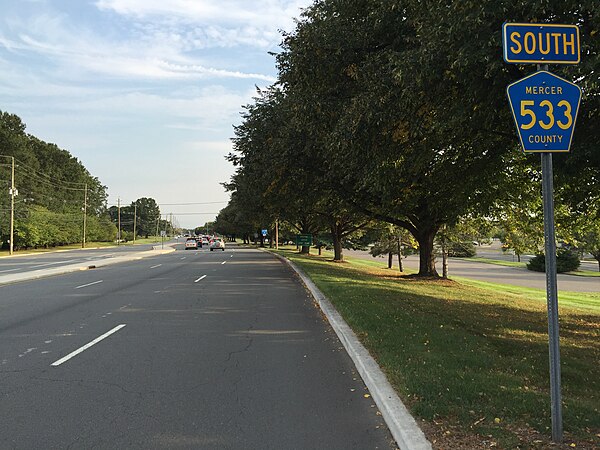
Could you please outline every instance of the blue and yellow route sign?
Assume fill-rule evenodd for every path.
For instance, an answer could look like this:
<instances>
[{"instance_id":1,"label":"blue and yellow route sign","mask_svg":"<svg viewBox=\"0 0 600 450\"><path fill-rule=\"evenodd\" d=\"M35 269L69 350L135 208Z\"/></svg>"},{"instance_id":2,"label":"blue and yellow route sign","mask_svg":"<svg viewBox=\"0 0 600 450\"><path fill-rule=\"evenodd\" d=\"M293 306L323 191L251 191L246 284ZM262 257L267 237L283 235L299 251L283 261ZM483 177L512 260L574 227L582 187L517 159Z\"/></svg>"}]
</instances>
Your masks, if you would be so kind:
<instances>
[{"instance_id":1,"label":"blue and yellow route sign","mask_svg":"<svg viewBox=\"0 0 600 450\"><path fill-rule=\"evenodd\" d=\"M575 25L506 23L504 23L503 28L503 50L504 60L508 63L522 64L527 63L550 64L576 64L580 62L579 28Z\"/></svg>"},{"instance_id":2,"label":"blue and yellow route sign","mask_svg":"<svg viewBox=\"0 0 600 450\"><path fill-rule=\"evenodd\" d=\"M507 93L519 135L521 143L525 152L568 152L570 148L581 97L581 90L578 86L547 71L539 71L508 86Z\"/></svg>"}]
</instances>

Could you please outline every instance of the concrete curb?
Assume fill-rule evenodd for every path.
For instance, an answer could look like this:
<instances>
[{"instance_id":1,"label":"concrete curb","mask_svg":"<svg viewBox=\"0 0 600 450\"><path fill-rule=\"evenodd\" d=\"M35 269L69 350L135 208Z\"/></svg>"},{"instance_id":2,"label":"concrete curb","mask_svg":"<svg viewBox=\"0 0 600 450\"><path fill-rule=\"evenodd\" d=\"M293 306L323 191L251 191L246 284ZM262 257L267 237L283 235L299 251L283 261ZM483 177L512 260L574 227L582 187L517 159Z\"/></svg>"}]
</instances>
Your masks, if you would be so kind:
<instances>
[{"instance_id":1,"label":"concrete curb","mask_svg":"<svg viewBox=\"0 0 600 450\"><path fill-rule=\"evenodd\" d=\"M0 285L8 284L32 280L65 274L73 272L98 268L124 262L136 260L154 256L169 253L176 250L171 247L160 250L151 250L134 253L98 261L90 261L83 263L72 264L49 269L43 269L15 274L4 275L0 276Z\"/></svg>"},{"instance_id":2,"label":"concrete curb","mask_svg":"<svg viewBox=\"0 0 600 450\"><path fill-rule=\"evenodd\" d=\"M377 363L358 339L356 335L331 303L306 274L290 260L279 255L273 254L278 258L288 264L299 276L319 305L348 353L369 390L399 448L403 450L432 450L431 445L416 422L402 402Z\"/></svg>"}]
</instances>

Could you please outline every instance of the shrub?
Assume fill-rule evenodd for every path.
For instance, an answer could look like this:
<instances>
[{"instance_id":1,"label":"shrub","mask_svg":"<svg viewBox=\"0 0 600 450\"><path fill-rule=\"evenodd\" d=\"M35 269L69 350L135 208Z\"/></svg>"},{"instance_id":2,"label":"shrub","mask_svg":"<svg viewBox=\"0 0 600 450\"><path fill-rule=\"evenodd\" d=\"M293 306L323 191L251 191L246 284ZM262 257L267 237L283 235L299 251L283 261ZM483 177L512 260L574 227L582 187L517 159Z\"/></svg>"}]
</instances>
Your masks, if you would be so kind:
<instances>
[{"instance_id":1,"label":"shrub","mask_svg":"<svg viewBox=\"0 0 600 450\"><path fill-rule=\"evenodd\" d=\"M578 255L574 252L570 250L566 249L559 249L557 255L557 272L561 273L573 271L578 269L580 265L580 260Z\"/></svg>"},{"instance_id":2,"label":"shrub","mask_svg":"<svg viewBox=\"0 0 600 450\"><path fill-rule=\"evenodd\" d=\"M473 257L476 255L476 251L475 247L471 241L466 242L451 242L448 247L448 257Z\"/></svg>"},{"instance_id":3,"label":"shrub","mask_svg":"<svg viewBox=\"0 0 600 450\"><path fill-rule=\"evenodd\" d=\"M556 263L557 267L557 273L562 273L576 270L581 263L577 254L567 249L559 249L557 253L557 259ZM532 271L545 272L545 255L541 254L531 259L527 264L527 269Z\"/></svg>"},{"instance_id":4,"label":"shrub","mask_svg":"<svg viewBox=\"0 0 600 450\"><path fill-rule=\"evenodd\" d=\"M540 272L545 272L545 256L542 254L538 254L529 261L526 266L528 270Z\"/></svg>"}]
</instances>

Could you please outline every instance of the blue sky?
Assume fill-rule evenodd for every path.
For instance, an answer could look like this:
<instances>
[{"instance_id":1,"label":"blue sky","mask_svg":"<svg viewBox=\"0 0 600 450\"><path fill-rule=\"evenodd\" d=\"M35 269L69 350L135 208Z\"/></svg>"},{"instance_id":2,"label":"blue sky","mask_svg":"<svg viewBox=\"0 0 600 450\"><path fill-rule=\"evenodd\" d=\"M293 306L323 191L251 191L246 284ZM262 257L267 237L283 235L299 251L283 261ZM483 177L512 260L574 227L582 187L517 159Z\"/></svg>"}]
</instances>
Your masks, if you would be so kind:
<instances>
[{"instance_id":1,"label":"blue sky","mask_svg":"<svg viewBox=\"0 0 600 450\"><path fill-rule=\"evenodd\" d=\"M311 4L312 0L0 0L0 110L20 115L29 133L69 151L108 187L110 204L115 203L118 196L126 204L140 197L153 197L160 204L204 202L224 202L211 205L162 206L161 213L173 213L182 227L192 227L212 219L229 199L220 183L228 180L234 169L223 157L230 151L234 124L239 124L242 106L251 102L257 86L266 87L276 78L275 61L268 51L278 51L282 30L291 31L302 8Z\"/></svg>"}]
</instances>

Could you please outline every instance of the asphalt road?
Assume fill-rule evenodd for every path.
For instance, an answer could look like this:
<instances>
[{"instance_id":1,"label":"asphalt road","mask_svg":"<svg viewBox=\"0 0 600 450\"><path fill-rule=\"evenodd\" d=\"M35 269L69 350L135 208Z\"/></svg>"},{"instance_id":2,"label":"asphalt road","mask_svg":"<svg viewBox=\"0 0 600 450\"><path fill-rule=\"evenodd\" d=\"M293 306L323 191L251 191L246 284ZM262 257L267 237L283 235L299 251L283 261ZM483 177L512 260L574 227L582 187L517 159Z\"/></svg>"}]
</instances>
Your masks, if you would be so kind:
<instances>
[{"instance_id":1,"label":"asphalt road","mask_svg":"<svg viewBox=\"0 0 600 450\"><path fill-rule=\"evenodd\" d=\"M460 277L489 282L542 289L546 289L546 280L545 273L529 271L525 268L509 267L454 258L449 258L449 278ZM557 274L557 283L559 291L586 292L600 292L600 277L586 277L562 274ZM418 255L412 255L403 260L403 265L411 270L418 271L419 263ZM345 255L373 261L372 255L365 251L344 250ZM438 273L442 273L441 259L437 257L436 266ZM387 258L378 258L385 268L387 264ZM397 255L394 259L394 267L397 267Z\"/></svg>"},{"instance_id":2,"label":"asphalt road","mask_svg":"<svg viewBox=\"0 0 600 450\"><path fill-rule=\"evenodd\" d=\"M0 448L145 448L246 449L394 449L391 436L342 346L291 271L271 255L257 251L228 248L225 252L179 250L169 254L46 279L0 286Z\"/></svg>"},{"instance_id":3,"label":"asphalt road","mask_svg":"<svg viewBox=\"0 0 600 450\"><path fill-rule=\"evenodd\" d=\"M161 245L159 244L145 244L141 245L124 245L104 248L82 249L71 250L32 254L24 254L17 252L12 256L0 257L0 275L25 272L56 267L63 265L98 261L130 253L138 252L152 249L153 245Z\"/></svg>"}]
</instances>

